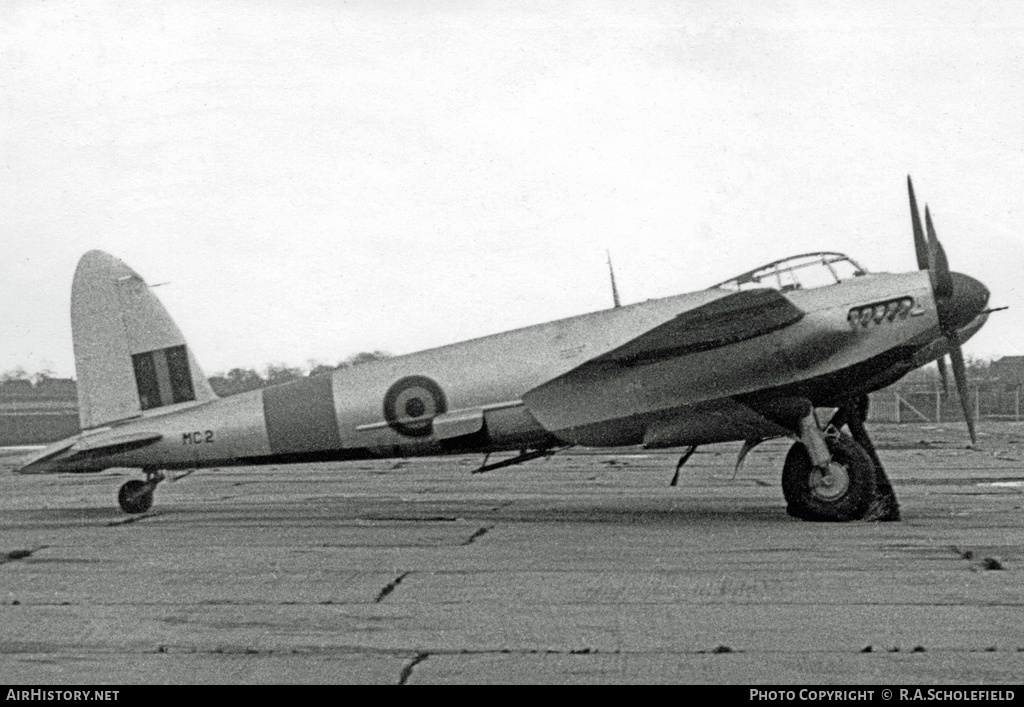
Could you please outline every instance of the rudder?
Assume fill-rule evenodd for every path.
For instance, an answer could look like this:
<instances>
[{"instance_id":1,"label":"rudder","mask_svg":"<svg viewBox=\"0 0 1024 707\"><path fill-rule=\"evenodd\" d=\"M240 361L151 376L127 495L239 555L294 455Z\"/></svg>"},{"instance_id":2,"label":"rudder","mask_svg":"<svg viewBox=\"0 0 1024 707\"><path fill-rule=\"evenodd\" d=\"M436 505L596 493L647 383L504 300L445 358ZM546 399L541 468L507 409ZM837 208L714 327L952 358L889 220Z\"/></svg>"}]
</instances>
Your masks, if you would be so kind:
<instances>
[{"instance_id":1,"label":"rudder","mask_svg":"<svg viewBox=\"0 0 1024 707\"><path fill-rule=\"evenodd\" d=\"M215 395L179 330L161 303L141 277L123 262L104 252L93 249L80 259L72 285L71 313L81 428L86 429L137 416L148 410L174 405L195 404L215 399Z\"/></svg>"}]
</instances>

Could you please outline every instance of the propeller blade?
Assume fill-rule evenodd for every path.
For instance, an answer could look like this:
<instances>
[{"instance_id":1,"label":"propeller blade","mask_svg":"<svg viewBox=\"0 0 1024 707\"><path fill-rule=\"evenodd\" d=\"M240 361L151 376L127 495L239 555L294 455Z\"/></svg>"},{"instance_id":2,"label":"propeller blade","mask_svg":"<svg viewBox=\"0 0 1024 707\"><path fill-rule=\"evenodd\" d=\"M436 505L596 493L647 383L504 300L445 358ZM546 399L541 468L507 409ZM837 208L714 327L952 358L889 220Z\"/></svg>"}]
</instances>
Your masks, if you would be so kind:
<instances>
[{"instance_id":1,"label":"propeller blade","mask_svg":"<svg viewBox=\"0 0 1024 707\"><path fill-rule=\"evenodd\" d=\"M942 385L943 393L948 393L948 377L945 360L945 357L941 357L936 361L938 368L938 370Z\"/></svg>"},{"instance_id":2,"label":"propeller blade","mask_svg":"<svg viewBox=\"0 0 1024 707\"><path fill-rule=\"evenodd\" d=\"M968 324L983 312L988 300L989 292L981 283L960 273L951 273L945 251L937 237L928 206L924 207L927 238L923 235L912 182L908 174L908 189L914 233L915 249L920 269L928 269L940 332L948 342L950 358L957 390L972 444L976 444L975 420L971 416L966 368L958 333L958 329ZM937 363L944 390L949 391L944 357L939 357Z\"/></svg>"},{"instance_id":3,"label":"propeller blade","mask_svg":"<svg viewBox=\"0 0 1024 707\"><path fill-rule=\"evenodd\" d=\"M919 270L928 270L930 265L929 260L929 249L927 244L922 226L913 188L910 176L908 174L907 181L914 238L915 249Z\"/></svg>"},{"instance_id":4,"label":"propeller blade","mask_svg":"<svg viewBox=\"0 0 1024 707\"><path fill-rule=\"evenodd\" d=\"M956 331L946 334L950 344L950 355L958 394L972 444L972 446L976 444L976 435L974 421L972 417L969 403L966 370L961 346Z\"/></svg>"},{"instance_id":5,"label":"propeller blade","mask_svg":"<svg viewBox=\"0 0 1024 707\"><path fill-rule=\"evenodd\" d=\"M953 295L953 283L945 251L938 240L932 223L928 206L926 205L925 213L930 259L933 266L931 270L934 278L933 291L936 298L947 298Z\"/></svg>"}]
</instances>

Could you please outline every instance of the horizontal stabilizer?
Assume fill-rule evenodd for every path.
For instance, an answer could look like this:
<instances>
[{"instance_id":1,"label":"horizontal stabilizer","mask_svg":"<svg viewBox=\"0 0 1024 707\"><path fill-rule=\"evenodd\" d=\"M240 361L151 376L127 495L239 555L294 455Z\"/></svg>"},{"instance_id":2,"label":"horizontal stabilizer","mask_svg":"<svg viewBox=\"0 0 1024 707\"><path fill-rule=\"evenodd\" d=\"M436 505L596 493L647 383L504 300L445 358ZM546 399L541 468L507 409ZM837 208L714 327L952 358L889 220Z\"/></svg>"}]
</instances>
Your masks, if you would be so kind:
<instances>
[{"instance_id":1,"label":"horizontal stabilizer","mask_svg":"<svg viewBox=\"0 0 1024 707\"><path fill-rule=\"evenodd\" d=\"M23 461L21 466L14 473L23 473L27 474L40 473L44 473L48 471L45 462L51 460L67 450L74 445L76 439L72 438L54 443L37 452Z\"/></svg>"},{"instance_id":2,"label":"horizontal stabilizer","mask_svg":"<svg viewBox=\"0 0 1024 707\"><path fill-rule=\"evenodd\" d=\"M108 454L140 448L157 442L163 438L162 434L154 432L139 431L131 433L113 436L107 435L96 435L83 438L74 445L71 450L75 457L99 453Z\"/></svg>"},{"instance_id":3,"label":"horizontal stabilizer","mask_svg":"<svg viewBox=\"0 0 1024 707\"><path fill-rule=\"evenodd\" d=\"M15 472L25 474L57 473L58 469L49 463L58 459L62 462L71 461L101 455L107 455L130 451L151 445L161 440L163 435L155 432L139 431L130 433L119 434L99 433L64 440L49 446L28 459Z\"/></svg>"}]
</instances>

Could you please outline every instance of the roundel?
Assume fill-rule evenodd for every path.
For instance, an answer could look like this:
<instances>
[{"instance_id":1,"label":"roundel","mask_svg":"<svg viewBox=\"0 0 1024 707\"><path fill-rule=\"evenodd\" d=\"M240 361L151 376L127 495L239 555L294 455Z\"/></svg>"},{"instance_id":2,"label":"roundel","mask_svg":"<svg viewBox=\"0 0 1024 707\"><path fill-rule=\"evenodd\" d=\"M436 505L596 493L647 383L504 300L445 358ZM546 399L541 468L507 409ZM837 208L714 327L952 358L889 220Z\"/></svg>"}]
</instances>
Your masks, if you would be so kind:
<instances>
[{"instance_id":1,"label":"roundel","mask_svg":"<svg viewBox=\"0 0 1024 707\"><path fill-rule=\"evenodd\" d=\"M385 396L383 405L384 417L392 429L405 436L416 437L429 436L432 431L432 421L434 417L447 411L447 403L442 389L432 380L423 376L409 376L399 380L390 387Z\"/></svg>"}]
</instances>

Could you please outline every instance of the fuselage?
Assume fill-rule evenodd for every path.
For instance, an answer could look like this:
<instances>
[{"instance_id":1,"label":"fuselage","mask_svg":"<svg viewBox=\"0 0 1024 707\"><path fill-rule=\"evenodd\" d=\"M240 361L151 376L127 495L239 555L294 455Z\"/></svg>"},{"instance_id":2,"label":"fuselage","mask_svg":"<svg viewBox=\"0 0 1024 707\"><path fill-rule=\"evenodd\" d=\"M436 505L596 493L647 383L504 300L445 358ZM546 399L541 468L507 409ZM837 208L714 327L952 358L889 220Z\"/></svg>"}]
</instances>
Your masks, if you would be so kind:
<instances>
[{"instance_id":1,"label":"fuselage","mask_svg":"<svg viewBox=\"0 0 1024 707\"><path fill-rule=\"evenodd\" d=\"M207 402L166 406L117 423L84 432L81 437L55 445L26 471L97 471L111 466L173 469L295 461L328 460L552 447L571 443L595 446L697 444L780 434L777 425L761 424L746 404L751 400L796 395L823 406L876 389L946 353L927 271L898 274L866 274L828 286L787 291L783 295L804 314L797 322L765 334L634 365L606 366L580 375L581 366L692 310L730 295L717 288L606 310L348 368L325 375ZM987 315L979 312L959 330L962 341L978 330Z\"/></svg>"}]
</instances>

